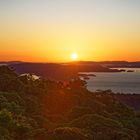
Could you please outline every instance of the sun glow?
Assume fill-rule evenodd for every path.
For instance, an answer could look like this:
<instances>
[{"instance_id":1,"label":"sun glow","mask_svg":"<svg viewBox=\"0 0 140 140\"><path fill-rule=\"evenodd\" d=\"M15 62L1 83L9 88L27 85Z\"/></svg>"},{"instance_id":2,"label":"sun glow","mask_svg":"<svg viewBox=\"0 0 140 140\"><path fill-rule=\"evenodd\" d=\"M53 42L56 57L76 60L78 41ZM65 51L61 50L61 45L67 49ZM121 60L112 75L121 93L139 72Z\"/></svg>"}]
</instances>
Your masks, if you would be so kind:
<instances>
[{"instance_id":1,"label":"sun glow","mask_svg":"<svg viewBox=\"0 0 140 140\"><path fill-rule=\"evenodd\" d=\"M71 55L71 59L74 61L78 59L78 54L76 53L72 53Z\"/></svg>"}]
</instances>

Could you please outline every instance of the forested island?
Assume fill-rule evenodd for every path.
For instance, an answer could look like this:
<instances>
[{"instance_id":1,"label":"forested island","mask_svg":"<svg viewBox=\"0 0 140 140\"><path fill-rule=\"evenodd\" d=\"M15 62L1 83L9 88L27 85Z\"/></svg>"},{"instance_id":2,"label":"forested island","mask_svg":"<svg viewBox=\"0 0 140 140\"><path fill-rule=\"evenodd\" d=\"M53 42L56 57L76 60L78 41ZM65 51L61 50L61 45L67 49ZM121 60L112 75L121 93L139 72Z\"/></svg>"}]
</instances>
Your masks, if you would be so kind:
<instances>
[{"instance_id":1,"label":"forested island","mask_svg":"<svg viewBox=\"0 0 140 140\"><path fill-rule=\"evenodd\" d=\"M122 70L115 69L111 69L105 66L103 66L99 64L94 63L90 64L86 63L84 64L80 62L67 63L63 64L57 63L35 63L23 62L21 63L16 62L12 63L9 63L8 66L15 69L18 74L27 73L32 73L36 75L43 76L41 77L46 78L52 80L60 80L62 81L77 77L79 72L121 72Z\"/></svg>"},{"instance_id":2,"label":"forested island","mask_svg":"<svg viewBox=\"0 0 140 140\"><path fill-rule=\"evenodd\" d=\"M79 61L64 63L39 63L16 61L0 61L0 65L6 65L10 67L15 69L18 74L26 73L30 73L38 75L44 77L42 78L47 78L51 80L67 80L78 75L79 72L135 72L132 70L126 70L123 68L140 68L140 63L139 61L135 62L121 61L102 61L98 62L94 61ZM83 77L87 77L87 75L83 75Z\"/></svg>"},{"instance_id":3,"label":"forested island","mask_svg":"<svg viewBox=\"0 0 140 140\"><path fill-rule=\"evenodd\" d=\"M86 82L81 80L77 76L71 79L66 81L55 81L42 77L35 79L32 73L27 75L21 75L12 69L6 66L1 66L0 69L0 140L140 140L140 95L132 95L114 94L111 90L91 92L87 90L86 86Z\"/></svg>"}]
</instances>

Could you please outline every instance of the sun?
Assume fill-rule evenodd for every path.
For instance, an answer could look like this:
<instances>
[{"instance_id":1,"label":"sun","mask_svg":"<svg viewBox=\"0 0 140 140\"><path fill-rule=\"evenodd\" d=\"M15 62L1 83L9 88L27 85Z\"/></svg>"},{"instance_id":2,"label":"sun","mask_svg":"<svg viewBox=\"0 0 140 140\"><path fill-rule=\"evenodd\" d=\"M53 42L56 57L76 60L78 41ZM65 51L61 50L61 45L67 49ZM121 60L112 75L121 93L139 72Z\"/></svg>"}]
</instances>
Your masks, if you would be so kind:
<instances>
[{"instance_id":1,"label":"sun","mask_svg":"<svg viewBox=\"0 0 140 140\"><path fill-rule=\"evenodd\" d=\"M76 53L72 53L71 55L71 59L74 61L78 59L78 54Z\"/></svg>"}]
</instances>

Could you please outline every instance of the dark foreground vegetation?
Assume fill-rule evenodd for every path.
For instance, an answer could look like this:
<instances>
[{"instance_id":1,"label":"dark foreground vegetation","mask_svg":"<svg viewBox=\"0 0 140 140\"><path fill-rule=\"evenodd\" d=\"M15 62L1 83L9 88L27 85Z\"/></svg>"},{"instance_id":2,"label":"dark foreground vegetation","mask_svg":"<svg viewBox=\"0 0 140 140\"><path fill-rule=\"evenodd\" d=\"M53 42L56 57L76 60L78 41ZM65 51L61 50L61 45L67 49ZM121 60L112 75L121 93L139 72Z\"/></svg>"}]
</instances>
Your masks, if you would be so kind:
<instances>
[{"instance_id":1,"label":"dark foreground vegetation","mask_svg":"<svg viewBox=\"0 0 140 140\"><path fill-rule=\"evenodd\" d=\"M19 76L12 70L5 66L1 66L0 69L0 140L140 140L140 113L138 107L137 110L133 109L133 104L129 106L130 98L125 101L125 95L121 96L121 95L118 96L112 93L110 90L106 91L98 91L94 93L87 91L85 82L78 79L72 80L68 82L61 82L51 81L43 78L35 80L31 74ZM137 100L139 97L137 94ZM130 95L126 95L127 97Z\"/></svg>"}]
</instances>

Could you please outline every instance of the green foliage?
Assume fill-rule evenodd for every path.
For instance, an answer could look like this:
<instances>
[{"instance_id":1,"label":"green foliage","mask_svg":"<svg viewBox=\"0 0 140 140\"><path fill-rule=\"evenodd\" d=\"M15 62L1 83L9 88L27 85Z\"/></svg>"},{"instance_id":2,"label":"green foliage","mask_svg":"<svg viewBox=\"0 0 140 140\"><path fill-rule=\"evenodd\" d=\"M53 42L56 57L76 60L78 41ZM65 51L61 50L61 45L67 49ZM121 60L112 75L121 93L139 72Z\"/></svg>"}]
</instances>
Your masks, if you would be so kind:
<instances>
[{"instance_id":1,"label":"green foliage","mask_svg":"<svg viewBox=\"0 0 140 140\"><path fill-rule=\"evenodd\" d=\"M117 121L113 120L109 118L106 118L102 116L95 114L90 114L88 115L89 114L85 115L79 118L72 121L71 124L73 126L85 128L91 128L89 129L93 128L93 129L97 127L99 128L97 129L101 129L99 127L100 125L102 130L102 126L111 128L120 129L123 127L121 123Z\"/></svg>"},{"instance_id":2,"label":"green foliage","mask_svg":"<svg viewBox=\"0 0 140 140\"><path fill-rule=\"evenodd\" d=\"M54 137L53 135L54 139L55 140L88 140L89 139L87 135L82 132L82 130L78 128L74 127L59 127L61 128L56 128L54 131Z\"/></svg>"},{"instance_id":3,"label":"green foliage","mask_svg":"<svg viewBox=\"0 0 140 140\"><path fill-rule=\"evenodd\" d=\"M130 107L119 101L110 90L104 91L98 91L94 93L89 92L86 88L86 82L83 81L77 78L70 81L64 82L58 82L40 78L39 79L35 79L32 74L29 74L20 76L8 67L4 66L0 68L0 140L67 140L132 140L136 140L140 139L140 115L139 111L136 111Z\"/></svg>"},{"instance_id":4,"label":"green foliage","mask_svg":"<svg viewBox=\"0 0 140 140\"><path fill-rule=\"evenodd\" d=\"M93 108L87 107L82 107L78 106L76 107L75 107L69 112L67 118L68 116L69 121L80 117L87 114L91 114L95 112L91 109Z\"/></svg>"},{"instance_id":5,"label":"green foliage","mask_svg":"<svg viewBox=\"0 0 140 140\"><path fill-rule=\"evenodd\" d=\"M0 111L0 126L8 129L11 129L13 126L15 124L13 119L12 118L12 113L8 111L5 109L4 109Z\"/></svg>"}]
</instances>

